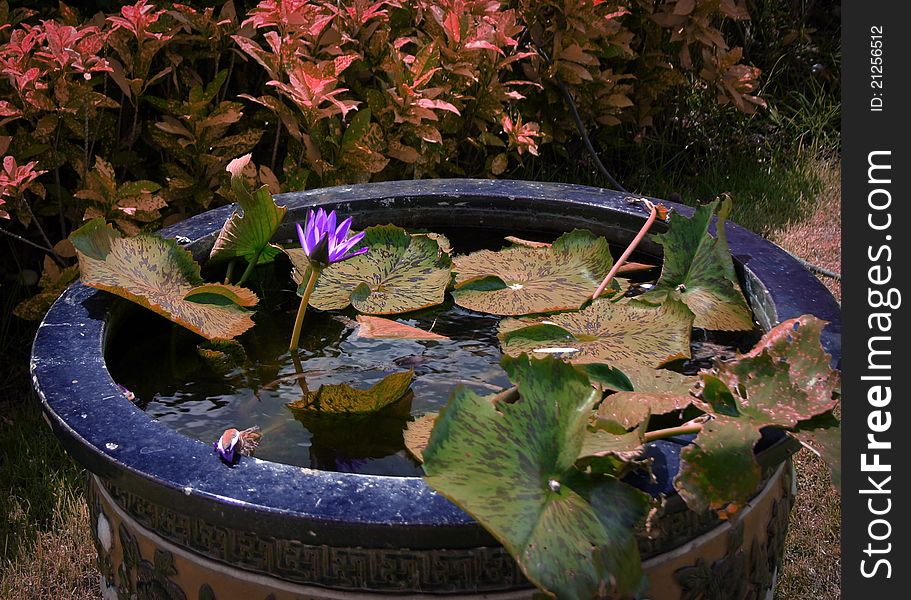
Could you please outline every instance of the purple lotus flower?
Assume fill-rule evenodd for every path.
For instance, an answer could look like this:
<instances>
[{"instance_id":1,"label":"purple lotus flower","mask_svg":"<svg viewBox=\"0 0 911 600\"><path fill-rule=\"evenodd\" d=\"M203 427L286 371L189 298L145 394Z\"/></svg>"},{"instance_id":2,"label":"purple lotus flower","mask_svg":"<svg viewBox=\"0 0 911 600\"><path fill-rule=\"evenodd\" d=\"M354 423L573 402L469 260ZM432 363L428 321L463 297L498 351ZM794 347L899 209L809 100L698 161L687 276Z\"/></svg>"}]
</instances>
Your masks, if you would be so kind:
<instances>
[{"instance_id":1,"label":"purple lotus flower","mask_svg":"<svg viewBox=\"0 0 911 600\"><path fill-rule=\"evenodd\" d=\"M300 224L296 225L301 246L312 264L321 268L353 257L367 252L368 248L364 247L351 251L354 246L365 236L364 232L356 234L350 238L346 239L351 227L352 217L347 218L336 228L337 217L335 211L331 211L327 214L322 207L317 212L309 211L306 225L303 229Z\"/></svg>"}]
</instances>

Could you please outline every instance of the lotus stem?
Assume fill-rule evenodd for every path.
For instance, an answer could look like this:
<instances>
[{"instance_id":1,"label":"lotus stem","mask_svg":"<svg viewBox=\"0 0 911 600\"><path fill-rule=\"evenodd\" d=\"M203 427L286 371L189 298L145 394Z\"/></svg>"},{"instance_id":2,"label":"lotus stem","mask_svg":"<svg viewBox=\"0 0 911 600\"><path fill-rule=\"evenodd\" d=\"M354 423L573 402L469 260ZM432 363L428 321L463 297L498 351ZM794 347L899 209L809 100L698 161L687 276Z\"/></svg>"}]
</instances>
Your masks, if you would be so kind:
<instances>
[{"instance_id":1,"label":"lotus stem","mask_svg":"<svg viewBox=\"0 0 911 600\"><path fill-rule=\"evenodd\" d=\"M310 276L302 295L293 330L289 349L292 353L297 349L303 322L306 312L309 300L318 278L322 270L311 266L310 271Z\"/></svg>"},{"instance_id":2,"label":"lotus stem","mask_svg":"<svg viewBox=\"0 0 911 600\"><path fill-rule=\"evenodd\" d=\"M501 391L491 397L491 402L495 405L499 403L513 403L519 399L519 395L518 386L512 386Z\"/></svg>"},{"instance_id":3,"label":"lotus stem","mask_svg":"<svg viewBox=\"0 0 911 600\"><path fill-rule=\"evenodd\" d=\"M647 443L679 435L683 435L696 433L697 434L701 432L704 426L705 420L702 417L679 426L657 430L645 433L643 437L643 443Z\"/></svg>"},{"instance_id":4,"label":"lotus stem","mask_svg":"<svg viewBox=\"0 0 911 600\"><path fill-rule=\"evenodd\" d=\"M609 284L611 280L616 274L638 245L644 237L657 217L657 208L651 201L643 200L650 209L650 214L642 228L618 260L613 266L605 278L592 296L592 299L596 299L602 294Z\"/></svg>"}]
</instances>

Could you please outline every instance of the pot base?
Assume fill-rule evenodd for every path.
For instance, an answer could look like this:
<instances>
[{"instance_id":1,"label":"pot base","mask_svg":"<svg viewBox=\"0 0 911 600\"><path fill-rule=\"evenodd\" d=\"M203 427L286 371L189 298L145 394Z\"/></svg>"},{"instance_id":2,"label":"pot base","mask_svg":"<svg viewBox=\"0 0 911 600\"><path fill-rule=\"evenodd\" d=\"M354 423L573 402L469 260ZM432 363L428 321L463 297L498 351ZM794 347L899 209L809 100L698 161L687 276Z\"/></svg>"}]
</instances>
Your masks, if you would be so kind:
<instances>
[{"instance_id":1,"label":"pot base","mask_svg":"<svg viewBox=\"0 0 911 600\"><path fill-rule=\"evenodd\" d=\"M415 563L393 564L383 561L384 550L346 549L349 560L356 551L361 559L358 564L331 564L341 555L327 546L315 547L323 563L309 568L346 570L351 582L363 581L363 588L336 589L287 581L265 574L257 573L205 557L171 540L207 528L207 524L173 514L174 531L165 533L170 540L141 524L149 519L141 511L161 511L162 507L146 503L125 509L115 499L102 479L89 475L89 503L93 536L98 554L102 595L106 599L152 596L177 600L229 600L234 598L256 600L336 600L389 597L390 577L408 578L408 569L433 568L428 551L410 553ZM793 495L793 471L789 460L776 469L761 492L738 513L737 519L723 523L675 548L647 559L642 566L651 585L644 596L650 600L676 600L689 597L722 600L734 598L771 599L778 565L781 559ZM446 599L487 598L494 600L532 599L533 589L515 589L506 591L447 593ZM259 547L244 547L245 539L224 531L237 552L274 556L280 541L270 547L267 540L259 539ZM369 581L378 577L386 579L385 593L369 589ZM502 549L478 548L479 560L501 553ZM401 598L427 598L435 595L410 591L395 595ZM509 579L514 578L515 565L504 565ZM452 571L437 563L438 572ZM406 550L396 552L400 557L409 554ZM461 566L470 570L471 565L463 561ZM519 578L515 583L518 588L524 583Z\"/></svg>"}]
</instances>

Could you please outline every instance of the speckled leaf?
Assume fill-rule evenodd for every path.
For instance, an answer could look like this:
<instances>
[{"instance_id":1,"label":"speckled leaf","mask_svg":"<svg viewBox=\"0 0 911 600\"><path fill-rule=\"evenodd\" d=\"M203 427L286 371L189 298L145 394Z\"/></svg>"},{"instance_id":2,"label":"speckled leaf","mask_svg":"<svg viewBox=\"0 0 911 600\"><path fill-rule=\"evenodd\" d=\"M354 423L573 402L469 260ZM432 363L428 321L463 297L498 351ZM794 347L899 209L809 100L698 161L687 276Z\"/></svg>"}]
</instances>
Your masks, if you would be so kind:
<instances>
[{"instance_id":1,"label":"speckled leaf","mask_svg":"<svg viewBox=\"0 0 911 600\"><path fill-rule=\"evenodd\" d=\"M598 416L618 423L628 429L646 421L649 416L684 410L694 401L693 396L668 393L635 392L617 392L604 399L598 410Z\"/></svg>"},{"instance_id":2,"label":"speckled leaf","mask_svg":"<svg viewBox=\"0 0 911 600\"><path fill-rule=\"evenodd\" d=\"M382 339L403 339L449 341L447 337L428 331L416 328L403 323L384 318L361 315L357 315L357 322L359 326L357 334L360 337Z\"/></svg>"},{"instance_id":3,"label":"speckled leaf","mask_svg":"<svg viewBox=\"0 0 911 600\"><path fill-rule=\"evenodd\" d=\"M829 414L826 420L815 419L798 424L797 430L789 432L805 447L809 449L822 459L830 469L832 483L837 489L841 490L841 436L840 425L837 419Z\"/></svg>"},{"instance_id":4,"label":"speckled leaf","mask_svg":"<svg viewBox=\"0 0 911 600\"><path fill-rule=\"evenodd\" d=\"M824 452L828 463L837 465L835 453L839 451L837 430L829 419L815 417L829 413L838 403L838 374L829 367L829 360L820 343L820 334L824 323L810 315L783 322L764 335L753 350L731 361L719 363L715 373L702 372L702 397L699 407L715 415L716 419L707 424L696 440L701 451L684 450L682 472L675 481L678 490L691 507L723 508L729 501L734 509L744 503L753 489L727 481L725 473L743 469L744 478L758 483L758 466L753 466L752 446L760 436L760 429L769 426L800 429L794 434L810 445L816 435L817 451ZM841 472L835 471L832 478L839 479Z\"/></svg>"},{"instance_id":5,"label":"speckled leaf","mask_svg":"<svg viewBox=\"0 0 911 600\"><path fill-rule=\"evenodd\" d=\"M665 369L656 369L642 365L627 364L622 369L632 384L632 390L638 392L684 395L688 395L699 378L685 375ZM629 391L617 388L608 388L617 391Z\"/></svg>"},{"instance_id":6,"label":"speckled leaf","mask_svg":"<svg viewBox=\"0 0 911 600\"><path fill-rule=\"evenodd\" d=\"M725 200L718 211L717 237L712 237L708 232L709 224L719 205L717 201L698 208L691 219L675 213L670 221L668 232L655 236L655 241L664 247L665 254L661 275L654 289L638 297L642 300L658 304L670 297L682 300L695 314L694 326L714 330L748 330L753 327L752 314L738 285L724 232L724 224L731 208L730 200Z\"/></svg>"},{"instance_id":7,"label":"speckled leaf","mask_svg":"<svg viewBox=\"0 0 911 600\"><path fill-rule=\"evenodd\" d=\"M682 303L671 300L660 306L630 301L616 303L599 298L582 311L563 313L549 316L535 325L515 329L516 320L506 319L501 323L498 335L503 353L514 356L524 352L537 356L558 349L573 363L607 363L623 370L629 364L656 367L675 359L689 356L690 342L693 315Z\"/></svg>"},{"instance_id":8,"label":"speckled leaf","mask_svg":"<svg viewBox=\"0 0 911 600\"><path fill-rule=\"evenodd\" d=\"M426 236L412 236L399 227L386 225L366 228L366 234L359 245L369 247L369 252L327 267L320 276L309 302L310 306L322 310L344 309L351 303L360 313L375 314L393 314L409 312L439 304L444 301L446 289L451 280L451 261L447 255L441 252L438 243ZM299 285L306 280L309 264L301 249L288 249L287 253L295 266L294 279Z\"/></svg>"},{"instance_id":9,"label":"speckled leaf","mask_svg":"<svg viewBox=\"0 0 911 600\"><path fill-rule=\"evenodd\" d=\"M644 431L637 429L629 432L615 433L602 428L586 431L579 454L578 459L583 459L589 457L599 457L609 455L613 455L624 461L633 460L641 454L643 449L643 437Z\"/></svg>"},{"instance_id":10,"label":"speckled leaf","mask_svg":"<svg viewBox=\"0 0 911 600\"><path fill-rule=\"evenodd\" d=\"M241 307L256 305L256 295L244 288L204 283L200 276L200 268L189 253L172 240L144 234L124 239L101 219L94 219L69 236L78 252L82 282L89 286L108 291L144 306L209 339L229 339L237 336L254 325L249 312Z\"/></svg>"},{"instance_id":11,"label":"speckled leaf","mask_svg":"<svg viewBox=\"0 0 911 600\"><path fill-rule=\"evenodd\" d=\"M432 412L421 416L414 420L408 423L407 428L403 435L406 449L416 460L423 462L423 453L426 448L430 438L438 413Z\"/></svg>"},{"instance_id":12,"label":"speckled leaf","mask_svg":"<svg viewBox=\"0 0 911 600\"><path fill-rule=\"evenodd\" d=\"M691 445L682 450L680 471L674 481L675 487L690 509L698 512L709 509L720 510L723 517L732 514L742 507L757 490L761 481L761 469L755 458L753 447L760 438L759 429L737 419L719 417L707 423Z\"/></svg>"},{"instance_id":13,"label":"speckled leaf","mask_svg":"<svg viewBox=\"0 0 911 600\"><path fill-rule=\"evenodd\" d=\"M838 404L839 374L829 366L829 358L820 344L820 334L825 322L808 315L783 322L765 334L750 352L731 361L720 363L715 376L703 375L706 387L702 398L720 412L726 406L726 413L748 420L757 426L775 425L788 428L796 426L798 422L829 411ZM724 386L711 385L713 377ZM733 397L733 414L730 407Z\"/></svg>"},{"instance_id":14,"label":"speckled leaf","mask_svg":"<svg viewBox=\"0 0 911 600\"><path fill-rule=\"evenodd\" d=\"M592 385L599 387L603 390L618 391L631 391L634 389L631 381L624 371L602 363L586 363L577 366L587 374Z\"/></svg>"},{"instance_id":15,"label":"speckled leaf","mask_svg":"<svg viewBox=\"0 0 911 600\"><path fill-rule=\"evenodd\" d=\"M231 186L241 210L235 210L222 227L210 253L210 260L216 261L238 257L261 264L271 261L282 249L270 243L285 215L286 208L275 203L266 185L253 192L248 189L240 166L232 172Z\"/></svg>"},{"instance_id":16,"label":"speckled leaf","mask_svg":"<svg viewBox=\"0 0 911 600\"><path fill-rule=\"evenodd\" d=\"M591 410L600 395L592 388L584 374L569 365L553 359L529 361L526 357L504 360L504 367L512 380L519 382L520 401L495 405L467 389L459 387L438 419L424 456L427 483L467 511L504 545L533 583L560 598L590 598L616 590L621 598L637 592L642 582L641 565L632 527L643 517L649 504L646 495L610 476L593 476L580 472L573 465L579 453Z\"/></svg>"},{"instance_id":17,"label":"speckled leaf","mask_svg":"<svg viewBox=\"0 0 911 600\"><path fill-rule=\"evenodd\" d=\"M611 268L613 262L607 241L585 230L575 230L560 237L549 247L533 248L521 246L509 247L498 252L483 250L455 259L456 285L453 296L457 304L469 309L499 315L520 315L577 309L587 301Z\"/></svg>"},{"instance_id":18,"label":"speckled leaf","mask_svg":"<svg viewBox=\"0 0 911 600\"><path fill-rule=\"evenodd\" d=\"M347 414L351 415L373 413L379 411L400 399L407 393L413 379L413 370L388 375L367 390L361 390L346 384L321 385L316 392L308 392L306 398L286 405L293 411L301 411L325 414Z\"/></svg>"}]
</instances>

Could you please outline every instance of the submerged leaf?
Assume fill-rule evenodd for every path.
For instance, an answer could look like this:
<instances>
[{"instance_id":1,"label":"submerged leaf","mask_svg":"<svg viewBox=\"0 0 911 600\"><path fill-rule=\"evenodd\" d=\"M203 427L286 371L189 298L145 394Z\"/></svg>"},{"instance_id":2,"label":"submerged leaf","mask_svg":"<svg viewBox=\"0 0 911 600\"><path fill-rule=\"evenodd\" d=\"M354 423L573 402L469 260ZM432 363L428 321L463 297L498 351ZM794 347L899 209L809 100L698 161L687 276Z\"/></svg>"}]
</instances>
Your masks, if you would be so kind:
<instances>
[{"instance_id":1,"label":"submerged leaf","mask_svg":"<svg viewBox=\"0 0 911 600\"><path fill-rule=\"evenodd\" d=\"M210 260L216 261L238 257L242 257L248 262L256 261L260 264L271 261L282 249L270 243L283 219L287 209L275 203L267 186L263 186L253 193L249 190L242 174L243 167L249 162L250 154L231 162L231 186L242 213L236 210L224 224L210 252Z\"/></svg>"},{"instance_id":2,"label":"submerged leaf","mask_svg":"<svg viewBox=\"0 0 911 600\"><path fill-rule=\"evenodd\" d=\"M576 230L561 236L549 247L532 248L523 246L514 246L498 251L483 250L454 259L454 270L457 274L453 296L457 304L469 309L499 315L522 315L577 309L585 303L609 271L613 263L607 240L584 230Z\"/></svg>"},{"instance_id":3,"label":"submerged leaf","mask_svg":"<svg viewBox=\"0 0 911 600\"><path fill-rule=\"evenodd\" d=\"M367 390L361 390L346 384L321 385L316 392L308 392L306 398L286 405L292 410L335 415L351 415L373 413L381 410L401 399L408 391L414 376L413 370L388 375Z\"/></svg>"},{"instance_id":4,"label":"submerged leaf","mask_svg":"<svg viewBox=\"0 0 911 600\"><path fill-rule=\"evenodd\" d=\"M555 359L533 360L522 357L518 359L504 359L504 367L512 380L519 382L520 401L495 405L465 388L456 389L446 409L440 415L424 454L427 483L467 511L502 543L518 563L527 577L542 589L564 598L589 598L615 591L622 597L636 592L642 581L641 563L632 527L645 515L649 501L644 494L612 477L587 474L575 468L592 408L600 396L582 372Z\"/></svg>"},{"instance_id":5,"label":"submerged leaf","mask_svg":"<svg viewBox=\"0 0 911 600\"><path fill-rule=\"evenodd\" d=\"M189 253L172 240L144 234L124 239L101 219L94 219L69 236L78 252L82 282L89 286L108 291L144 306L209 339L230 339L241 334L254 325L249 312L241 307L256 305L257 299L254 293L244 288L214 284L204 284L200 276L200 268Z\"/></svg>"},{"instance_id":6,"label":"submerged leaf","mask_svg":"<svg viewBox=\"0 0 911 600\"><path fill-rule=\"evenodd\" d=\"M638 297L643 301L659 304L670 298L679 298L695 313L694 326L714 330L749 330L753 328L752 313L739 287L725 236L724 224L731 209L730 200L725 200L718 211L717 236L713 238L708 232L709 224L718 207L717 201L697 209L693 217L689 219L675 213L670 221L668 231L655 236L655 240L664 247L665 254L661 275L654 289Z\"/></svg>"},{"instance_id":7,"label":"submerged leaf","mask_svg":"<svg viewBox=\"0 0 911 600\"><path fill-rule=\"evenodd\" d=\"M552 315L534 325L527 326L528 320L507 319L501 322L498 335L503 353L513 356L524 353L540 356L551 348L560 348L572 363L607 363L624 370L627 365L640 365L656 367L676 359L689 356L690 338L693 315L682 302L670 301L658 307L633 301L615 303L605 299L598 299L582 311Z\"/></svg>"},{"instance_id":8,"label":"submerged leaf","mask_svg":"<svg viewBox=\"0 0 911 600\"><path fill-rule=\"evenodd\" d=\"M357 315L357 321L359 328L357 333L359 337L379 339L403 339L449 341L447 337L428 331L416 328L403 323L384 318L361 315Z\"/></svg>"},{"instance_id":9,"label":"submerged leaf","mask_svg":"<svg viewBox=\"0 0 911 600\"><path fill-rule=\"evenodd\" d=\"M344 309L350 304L362 314L393 314L409 312L439 304L444 301L445 291L451 280L451 259L440 251L438 243L426 236L412 236L399 227L386 225L366 228L361 244L369 248L369 252L331 266L323 271L309 302L310 306L322 310ZM300 285L308 279L309 263L302 249L287 249L287 253L294 264L294 281Z\"/></svg>"}]
</instances>

